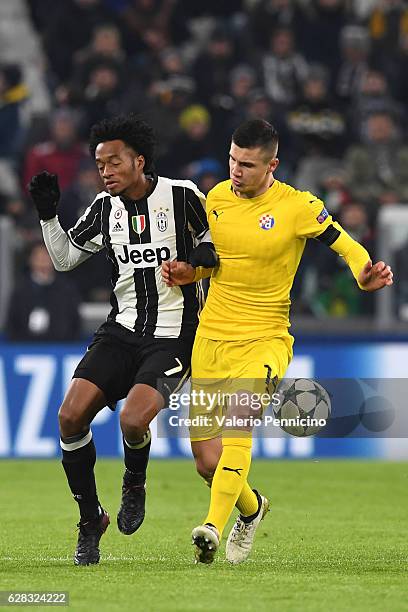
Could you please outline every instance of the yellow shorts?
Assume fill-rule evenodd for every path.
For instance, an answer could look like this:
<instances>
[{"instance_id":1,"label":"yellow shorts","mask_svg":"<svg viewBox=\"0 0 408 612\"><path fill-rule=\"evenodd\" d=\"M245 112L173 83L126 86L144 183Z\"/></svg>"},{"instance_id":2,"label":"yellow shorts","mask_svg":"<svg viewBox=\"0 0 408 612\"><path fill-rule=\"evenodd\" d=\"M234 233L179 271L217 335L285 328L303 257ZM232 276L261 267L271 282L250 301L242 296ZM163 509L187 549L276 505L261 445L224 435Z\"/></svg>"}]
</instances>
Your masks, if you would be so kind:
<instances>
[{"instance_id":1,"label":"yellow shorts","mask_svg":"<svg viewBox=\"0 0 408 612\"><path fill-rule=\"evenodd\" d=\"M194 343L191 366L192 370L190 408L190 437L192 441L211 439L219 436L223 433L225 420L232 412L238 417L251 414L255 416L270 403L269 397L274 391L278 383L283 377L293 355L293 338L289 333L276 337L266 337L240 341L212 340L197 336Z\"/></svg>"}]
</instances>

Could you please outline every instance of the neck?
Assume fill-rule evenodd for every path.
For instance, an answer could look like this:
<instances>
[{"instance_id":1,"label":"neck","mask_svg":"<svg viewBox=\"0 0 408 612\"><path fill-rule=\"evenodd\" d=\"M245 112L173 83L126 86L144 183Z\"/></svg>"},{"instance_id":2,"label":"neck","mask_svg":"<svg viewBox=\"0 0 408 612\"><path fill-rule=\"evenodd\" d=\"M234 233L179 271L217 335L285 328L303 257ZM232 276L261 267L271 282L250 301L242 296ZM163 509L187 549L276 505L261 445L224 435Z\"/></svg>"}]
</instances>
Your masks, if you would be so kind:
<instances>
[{"instance_id":1,"label":"neck","mask_svg":"<svg viewBox=\"0 0 408 612\"><path fill-rule=\"evenodd\" d=\"M152 185L152 179L147 177L143 174L137 184L134 184L124 191L122 195L130 199L135 200L139 200L147 196L151 189Z\"/></svg>"},{"instance_id":2,"label":"neck","mask_svg":"<svg viewBox=\"0 0 408 612\"><path fill-rule=\"evenodd\" d=\"M234 192L238 197L248 199L254 198L261 195L267 191L271 187L275 180L272 174L271 174L267 181L258 188L248 192L243 193L238 191L235 189L233 189Z\"/></svg>"}]
</instances>

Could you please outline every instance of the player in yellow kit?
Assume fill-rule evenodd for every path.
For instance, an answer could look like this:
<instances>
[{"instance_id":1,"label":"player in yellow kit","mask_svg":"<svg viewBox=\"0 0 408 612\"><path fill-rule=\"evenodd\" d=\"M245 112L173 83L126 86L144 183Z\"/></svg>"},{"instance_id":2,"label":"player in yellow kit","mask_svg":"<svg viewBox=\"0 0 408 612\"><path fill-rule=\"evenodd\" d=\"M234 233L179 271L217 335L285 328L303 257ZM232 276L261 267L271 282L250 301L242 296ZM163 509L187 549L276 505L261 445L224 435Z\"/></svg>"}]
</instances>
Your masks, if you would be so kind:
<instances>
[{"instance_id":1,"label":"player in yellow kit","mask_svg":"<svg viewBox=\"0 0 408 612\"><path fill-rule=\"evenodd\" d=\"M202 524L192 531L197 561L211 564L219 545L223 531L235 505L240 513L227 541L226 556L231 563L240 563L248 557L257 527L268 510L269 500L250 487L247 479L251 460L251 414L259 415L260 408L241 401L245 394L251 398L265 390L273 391L274 385L283 376L292 356L293 339L288 330L289 325L290 291L307 239L314 238L330 247L346 260L360 288L367 291L373 291L392 284L392 271L383 261L373 265L366 250L349 236L331 217L321 200L309 192L302 192L275 179L273 175L279 163L277 156L278 136L272 125L262 120L250 120L241 125L233 134L230 152L230 179L215 186L208 194L206 208L212 239L220 262L214 270L195 269L183 262L168 262L163 265L163 279L169 286L185 284L211 274L210 290L200 320L192 355L192 375L193 391L200 388L206 391L200 403L191 406L191 416L220 415L246 417L226 427L214 418L190 429L192 448L198 471L211 486L211 499L208 513ZM230 393L230 402L219 401L217 405L205 400L214 396L214 391Z\"/></svg>"}]
</instances>

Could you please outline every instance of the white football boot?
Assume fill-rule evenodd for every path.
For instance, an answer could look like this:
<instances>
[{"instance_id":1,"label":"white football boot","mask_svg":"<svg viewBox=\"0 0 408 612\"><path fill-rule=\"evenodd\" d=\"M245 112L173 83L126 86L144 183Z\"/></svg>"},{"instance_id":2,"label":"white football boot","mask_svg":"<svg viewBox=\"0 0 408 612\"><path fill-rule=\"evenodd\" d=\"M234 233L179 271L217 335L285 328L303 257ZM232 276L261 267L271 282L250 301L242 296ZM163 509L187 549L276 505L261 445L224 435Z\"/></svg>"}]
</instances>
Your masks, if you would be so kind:
<instances>
[{"instance_id":1,"label":"white football boot","mask_svg":"<svg viewBox=\"0 0 408 612\"><path fill-rule=\"evenodd\" d=\"M192 534L192 543L195 547L195 563L202 563L209 564L213 562L216 553L219 547L220 541L218 531L214 526L205 524L206 525L201 525L193 529Z\"/></svg>"},{"instance_id":2,"label":"white football boot","mask_svg":"<svg viewBox=\"0 0 408 612\"><path fill-rule=\"evenodd\" d=\"M259 511L251 522L245 522L239 514L236 521L229 534L226 545L226 558L230 563L235 564L241 563L247 559L251 551L256 531L261 521L269 510L269 500L255 491L260 502Z\"/></svg>"}]
</instances>

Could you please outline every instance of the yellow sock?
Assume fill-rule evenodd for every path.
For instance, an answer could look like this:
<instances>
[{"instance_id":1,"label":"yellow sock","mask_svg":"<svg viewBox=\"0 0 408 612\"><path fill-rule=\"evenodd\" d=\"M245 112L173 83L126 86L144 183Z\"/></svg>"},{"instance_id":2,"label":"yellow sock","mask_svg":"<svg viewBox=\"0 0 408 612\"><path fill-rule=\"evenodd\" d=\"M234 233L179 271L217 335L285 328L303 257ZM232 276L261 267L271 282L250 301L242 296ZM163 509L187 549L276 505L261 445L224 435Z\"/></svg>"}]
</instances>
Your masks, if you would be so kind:
<instances>
[{"instance_id":1,"label":"yellow sock","mask_svg":"<svg viewBox=\"0 0 408 612\"><path fill-rule=\"evenodd\" d=\"M233 438L227 437L222 439L223 450L213 478L211 489L211 498L209 511L204 523L211 523L216 527L221 538L222 533L240 494L247 479L251 461L251 453L252 439L248 437L246 438Z\"/></svg>"},{"instance_id":2,"label":"yellow sock","mask_svg":"<svg viewBox=\"0 0 408 612\"><path fill-rule=\"evenodd\" d=\"M236 504L236 506L242 516L250 516L254 514L258 511L258 499L256 495L252 489L247 481L246 481L238 498Z\"/></svg>"}]
</instances>

